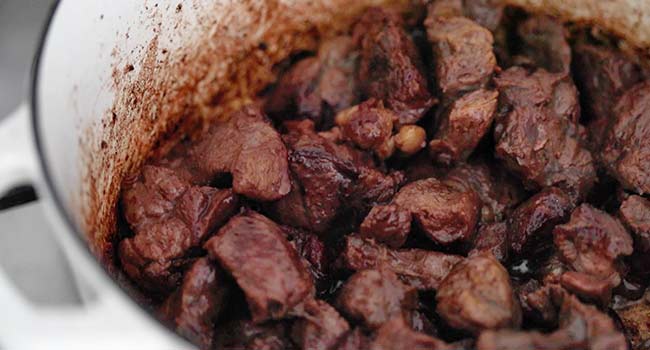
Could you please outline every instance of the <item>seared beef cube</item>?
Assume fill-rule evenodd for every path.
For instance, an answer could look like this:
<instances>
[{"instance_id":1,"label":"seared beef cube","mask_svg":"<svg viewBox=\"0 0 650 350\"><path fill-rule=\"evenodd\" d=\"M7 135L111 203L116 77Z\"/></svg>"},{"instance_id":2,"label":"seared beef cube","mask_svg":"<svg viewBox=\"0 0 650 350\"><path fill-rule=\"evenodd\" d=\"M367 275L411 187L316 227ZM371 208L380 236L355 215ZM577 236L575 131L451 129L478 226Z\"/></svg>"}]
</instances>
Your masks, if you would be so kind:
<instances>
[{"instance_id":1,"label":"seared beef cube","mask_svg":"<svg viewBox=\"0 0 650 350\"><path fill-rule=\"evenodd\" d=\"M519 24L517 28L517 33L521 41L521 54L536 67L543 68L550 72L559 73L568 73L570 69L571 59L571 48L566 40L565 29L562 24L550 17L546 16L533 16Z\"/></svg>"},{"instance_id":2,"label":"seared beef cube","mask_svg":"<svg viewBox=\"0 0 650 350\"><path fill-rule=\"evenodd\" d=\"M125 271L138 285L147 290L157 292L165 292L174 289L180 282L182 270L191 262L190 250L197 248L221 226L239 208L238 200L231 190L221 190L209 187L192 186L171 169L149 165L145 165L140 175L130 182L124 184L121 201L125 217L135 236L122 240L119 245L118 256Z\"/></svg>"},{"instance_id":3,"label":"seared beef cube","mask_svg":"<svg viewBox=\"0 0 650 350\"><path fill-rule=\"evenodd\" d=\"M503 160L506 167L520 176L527 186L532 189L554 186L562 187L574 200L584 198L594 184L596 170L590 153L581 143L579 132L579 107L576 90L570 78L564 74L552 74L540 69L531 73L520 67L513 67L503 72L495 80L500 93L500 110L505 112L497 116L495 129L496 151L497 157Z\"/></svg>"},{"instance_id":4,"label":"seared beef cube","mask_svg":"<svg viewBox=\"0 0 650 350\"><path fill-rule=\"evenodd\" d=\"M441 114L442 119L438 121L439 126L432 140L429 144L429 150L435 162L447 165L466 159L470 155L486 133L490 130L497 106L498 92L481 89L466 94L453 102L445 113Z\"/></svg>"},{"instance_id":5,"label":"seared beef cube","mask_svg":"<svg viewBox=\"0 0 650 350\"><path fill-rule=\"evenodd\" d=\"M318 284L323 283L327 275L329 268L329 260L326 251L325 244L315 234L288 226L283 226L282 229L287 238L307 264L315 283Z\"/></svg>"},{"instance_id":6,"label":"seared beef cube","mask_svg":"<svg viewBox=\"0 0 650 350\"><path fill-rule=\"evenodd\" d=\"M277 119L286 119L294 117L311 119L319 126L328 127L332 125L334 114L354 104L358 98L355 76L358 54L351 36L339 36L322 43L316 57L305 58L294 65L282 77L268 99L265 108L267 112Z\"/></svg>"},{"instance_id":7,"label":"seared beef cube","mask_svg":"<svg viewBox=\"0 0 650 350\"><path fill-rule=\"evenodd\" d=\"M635 235L636 246L636 250L645 253L650 252L650 201L640 196L632 195L625 200L621 205L619 211L619 215L625 225L632 230Z\"/></svg>"},{"instance_id":8,"label":"seared beef cube","mask_svg":"<svg viewBox=\"0 0 650 350\"><path fill-rule=\"evenodd\" d=\"M465 91L470 91L484 86L490 79L496 67L496 59L492 49L493 37L490 31L471 20L463 17L448 17L438 16L430 12L425 22L428 38L432 45L435 58L435 78L442 93L445 97L454 97Z\"/></svg>"},{"instance_id":9,"label":"seared beef cube","mask_svg":"<svg viewBox=\"0 0 650 350\"><path fill-rule=\"evenodd\" d=\"M394 272L408 285L421 290L435 290L456 263L464 259L459 256L424 250L416 249L392 250L371 240L358 237L354 235L345 237L345 245L341 254L341 262L344 267L355 271L383 267L390 269Z\"/></svg>"},{"instance_id":10,"label":"seared beef cube","mask_svg":"<svg viewBox=\"0 0 650 350\"><path fill-rule=\"evenodd\" d=\"M506 223L502 222L498 223L490 223L482 225L479 229L474 241L472 249L469 253L470 257L487 251L492 253L496 259L502 263L505 263L508 257L509 244L508 235L508 229Z\"/></svg>"},{"instance_id":11,"label":"seared beef cube","mask_svg":"<svg viewBox=\"0 0 650 350\"><path fill-rule=\"evenodd\" d=\"M340 291L337 303L344 314L354 320L361 321L368 329L376 329L392 318L409 312L417 307L417 291L412 287L406 286L399 280L397 275L388 269L380 268L359 271L352 275Z\"/></svg>"},{"instance_id":12,"label":"seared beef cube","mask_svg":"<svg viewBox=\"0 0 650 350\"><path fill-rule=\"evenodd\" d=\"M440 284L436 296L437 305L436 310L441 317L452 327L468 331L476 335L485 329L516 328L521 324L521 311L512 288L507 270L498 262L490 252L485 252L468 258L456 265Z\"/></svg>"},{"instance_id":13,"label":"seared beef cube","mask_svg":"<svg viewBox=\"0 0 650 350\"><path fill-rule=\"evenodd\" d=\"M481 333L477 341L477 350L571 350L575 349L596 350L628 350L625 338L616 328L612 320L593 306L583 304L573 296L565 293L555 298L561 306L560 311L560 328L552 333L544 334L535 331L489 330Z\"/></svg>"},{"instance_id":14,"label":"seared beef cube","mask_svg":"<svg viewBox=\"0 0 650 350\"><path fill-rule=\"evenodd\" d=\"M425 334L414 331L408 325L404 318L400 315L387 322L378 330L375 338L370 347L371 350L401 350L405 349L414 350L442 350L453 349L443 341Z\"/></svg>"},{"instance_id":15,"label":"seared beef cube","mask_svg":"<svg viewBox=\"0 0 650 350\"><path fill-rule=\"evenodd\" d=\"M601 153L601 160L608 170L626 189L634 191L640 194L650 194L650 148L650 140L648 136L650 131L650 82L638 84L623 94L614 107L613 117L605 133Z\"/></svg>"},{"instance_id":16,"label":"seared beef cube","mask_svg":"<svg viewBox=\"0 0 650 350\"><path fill-rule=\"evenodd\" d=\"M617 286L621 281L618 264L619 257L632 254L633 250L632 239L621 223L617 219L602 211L594 208L587 204L583 204L571 213L571 220L566 224L556 226L553 232L555 244L562 258L575 273L565 273L562 277L561 282L564 287L580 295L605 302L609 300L611 289Z\"/></svg>"},{"instance_id":17,"label":"seared beef cube","mask_svg":"<svg viewBox=\"0 0 650 350\"><path fill-rule=\"evenodd\" d=\"M279 134L265 118L262 113L257 107L247 106L230 116L228 121L215 123L206 135L199 140L191 149L189 156L195 167L202 173L202 177L208 181L216 175L223 173L231 173L233 178L233 191L255 200L266 201L276 200L288 194L291 188L287 158L287 150Z\"/></svg>"},{"instance_id":18,"label":"seared beef cube","mask_svg":"<svg viewBox=\"0 0 650 350\"><path fill-rule=\"evenodd\" d=\"M164 303L159 311L162 319L170 323L173 328L180 334L204 350L212 347L214 332L214 322L219 315L224 303L224 299L229 288L226 284L224 278L224 272L206 258L197 259L190 269L185 273L182 284Z\"/></svg>"},{"instance_id":19,"label":"seared beef cube","mask_svg":"<svg viewBox=\"0 0 650 350\"><path fill-rule=\"evenodd\" d=\"M335 348L337 350L365 350L369 348L369 343L370 341L366 335L364 335L360 328L356 328L344 335L344 336L339 343Z\"/></svg>"},{"instance_id":20,"label":"seared beef cube","mask_svg":"<svg viewBox=\"0 0 650 350\"><path fill-rule=\"evenodd\" d=\"M316 133L313 129L313 123L304 121L299 123L289 125L290 131L284 138L291 150L290 159L290 166L293 176L292 190L290 194L273 204L273 210L279 221L285 224L304 228L321 235L327 233L334 220L348 209L356 209L363 212L369 210L374 203L389 201L403 181L403 175L399 172L385 174L374 168L372 162L365 159L363 154L346 145L338 144Z\"/></svg>"},{"instance_id":21,"label":"seared beef cube","mask_svg":"<svg viewBox=\"0 0 650 350\"><path fill-rule=\"evenodd\" d=\"M480 223L488 223L502 221L507 217L517 204L518 204L524 199L526 195L518 181L504 171L503 169L488 165L488 162L480 161L481 162L461 163L454 168L445 176L445 183L449 185L467 190L471 189L474 190L482 202Z\"/></svg>"},{"instance_id":22,"label":"seared beef cube","mask_svg":"<svg viewBox=\"0 0 650 350\"><path fill-rule=\"evenodd\" d=\"M384 108L382 101L371 98L358 105L349 108L337 114L335 122L340 127L343 138L350 141L362 149L373 150L381 159L391 155L383 152L392 135L393 125L393 121L397 121L398 116L391 110Z\"/></svg>"},{"instance_id":23,"label":"seared beef cube","mask_svg":"<svg viewBox=\"0 0 650 350\"><path fill-rule=\"evenodd\" d=\"M549 326L556 325L558 320L558 313L556 307L553 302L551 289L557 287L542 286L536 279L532 279L517 288L517 294L522 310L523 318L540 325Z\"/></svg>"},{"instance_id":24,"label":"seared beef cube","mask_svg":"<svg viewBox=\"0 0 650 350\"><path fill-rule=\"evenodd\" d=\"M650 341L650 318L650 290L647 290L644 297L635 302L625 303L624 305L615 307L614 311L618 317L623 327L624 331L631 343L634 349L644 349L643 344L648 344Z\"/></svg>"},{"instance_id":25,"label":"seared beef cube","mask_svg":"<svg viewBox=\"0 0 650 350\"><path fill-rule=\"evenodd\" d=\"M412 217L410 212L394 204L377 205L372 208L360 226L360 237L373 238L378 242L383 243L392 248L398 248L404 244L410 232Z\"/></svg>"},{"instance_id":26,"label":"seared beef cube","mask_svg":"<svg viewBox=\"0 0 650 350\"><path fill-rule=\"evenodd\" d=\"M582 43L574 46L574 58L575 62L573 72L576 78L576 83L579 87L585 113L589 118L589 135L593 151L598 149L612 117L614 104L617 98L629 88L639 81L641 75L638 66L622 53L606 47L601 47Z\"/></svg>"},{"instance_id":27,"label":"seared beef cube","mask_svg":"<svg viewBox=\"0 0 650 350\"><path fill-rule=\"evenodd\" d=\"M269 322L262 324L257 324L248 320L235 320L218 326L216 331L217 335L214 349L227 350L289 350L294 349L293 344L287 335L288 331L285 323Z\"/></svg>"},{"instance_id":28,"label":"seared beef cube","mask_svg":"<svg viewBox=\"0 0 650 350\"><path fill-rule=\"evenodd\" d=\"M462 0L434 0L429 3L427 7L427 13L429 18L446 17L455 17L463 15L463 5Z\"/></svg>"},{"instance_id":29,"label":"seared beef cube","mask_svg":"<svg viewBox=\"0 0 650 350\"><path fill-rule=\"evenodd\" d=\"M455 188L433 178L416 181L405 186L394 196L393 203L411 213L415 222L430 239L439 244L448 244L459 241L464 242L470 241L473 237L478 218L480 203L479 198L472 189L464 190Z\"/></svg>"},{"instance_id":30,"label":"seared beef cube","mask_svg":"<svg viewBox=\"0 0 650 350\"><path fill-rule=\"evenodd\" d=\"M334 308L324 301L311 299L305 302L297 313L299 317L295 322L292 329L292 337L294 341L301 349L310 350L324 350L333 349L345 335L349 330L349 323L342 317L338 313Z\"/></svg>"},{"instance_id":31,"label":"seared beef cube","mask_svg":"<svg viewBox=\"0 0 650 350\"><path fill-rule=\"evenodd\" d=\"M484 27L493 32L496 30L500 23L503 15L504 6L500 0L463 0L464 15Z\"/></svg>"},{"instance_id":32,"label":"seared beef cube","mask_svg":"<svg viewBox=\"0 0 650 350\"><path fill-rule=\"evenodd\" d=\"M519 254L526 248L536 247L538 243L550 236L553 228L567 219L573 207L571 200L562 190L554 187L550 187L536 194L517 207L509 218L508 223L510 246L515 253Z\"/></svg>"},{"instance_id":33,"label":"seared beef cube","mask_svg":"<svg viewBox=\"0 0 650 350\"><path fill-rule=\"evenodd\" d=\"M396 112L400 119L395 124L399 125L412 124L421 118L436 102L429 92L427 86L427 80L423 72L423 66L417 49L413 41L402 27L402 20L397 14L378 7L372 7L365 12L353 29L355 41L360 45L360 60L358 78L363 93L368 97L383 100L388 108Z\"/></svg>"},{"instance_id":34,"label":"seared beef cube","mask_svg":"<svg viewBox=\"0 0 650 350\"><path fill-rule=\"evenodd\" d=\"M234 217L212 238L205 244L205 248L213 259L218 260L222 267L232 275L239 286L245 293L253 321L259 323L266 320L283 318L299 303L313 292L313 283L310 275L296 251L286 239L280 227L272 221L261 215L251 211L247 211Z\"/></svg>"}]
</instances>

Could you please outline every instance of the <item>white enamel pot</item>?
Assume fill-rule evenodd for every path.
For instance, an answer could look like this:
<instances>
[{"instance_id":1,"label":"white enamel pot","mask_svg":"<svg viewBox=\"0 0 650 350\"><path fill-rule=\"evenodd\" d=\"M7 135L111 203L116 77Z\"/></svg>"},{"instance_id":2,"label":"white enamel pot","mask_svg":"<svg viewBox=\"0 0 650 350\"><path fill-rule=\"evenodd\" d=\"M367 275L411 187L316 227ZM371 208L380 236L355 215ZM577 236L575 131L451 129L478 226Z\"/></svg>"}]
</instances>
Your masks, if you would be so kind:
<instances>
[{"instance_id":1,"label":"white enamel pot","mask_svg":"<svg viewBox=\"0 0 650 350\"><path fill-rule=\"evenodd\" d=\"M407 0L141 0L61 0L52 10L38 49L33 69L30 101L0 125L0 194L18 183L33 182L48 214L52 227L73 269L84 300L83 307L48 309L36 307L23 298L0 270L0 347L7 349L182 349L193 348L160 324L132 300L114 280L116 274L110 265L110 242L115 230L116 200L122 176L139 165L162 138L172 139L189 130L175 125L192 125L194 129L244 103L275 78L274 65L296 51L314 49L318 39L344 31L365 6L389 3L402 8L414 2ZM529 8L552 13L571 19L595 22L618 33L639 49L650 46L650 4L644 0L506 0Z\"/></svg>"}]
</instances>

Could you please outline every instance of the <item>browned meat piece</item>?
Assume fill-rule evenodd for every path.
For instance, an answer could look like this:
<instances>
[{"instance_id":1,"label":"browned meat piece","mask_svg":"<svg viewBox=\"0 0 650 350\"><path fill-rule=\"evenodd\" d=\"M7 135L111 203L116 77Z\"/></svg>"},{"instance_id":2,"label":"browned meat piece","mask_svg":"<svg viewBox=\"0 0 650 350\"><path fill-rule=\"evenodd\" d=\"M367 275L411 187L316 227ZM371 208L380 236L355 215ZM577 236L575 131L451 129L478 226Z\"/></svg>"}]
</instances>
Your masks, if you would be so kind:
<instances>
[{"instance_id":1,"label":"browned meat piece","mask_svg":"<svg viewBox=\"0 0 650 350\"><path fill-rule=\"evenodd\" d=\"M373 207L360 226L360 237L373 238L377 241L383 243L392 248L398 248L404 244L410 232L412 217L410 212L394 204L378 205Z\"/></svg>"},{"instance_id":2,"label":"browned meat piece","mask_svg":"<svg viewBox=\"0 0 650 350\"><path fill-rule=\"evenodd\" d=\"M212 347L214 332L214 323L222 308L225 296L229 288L224 282L224 273L206 258L199 258L186 273L180 288L171 295L161 307L160 312L161 318L166 321L180 334L204 350Z\"/></svg>"},{"instance_id":3,"label":"browned meat piece","mask_svg":"<svg viewBox=\"0 0 650 350\"><path fill-rule=\"evenodd\" d=\"M282 318L299 303L313 292L313 283L308 271L301 261L296 251L285 238L281 228L272 221L261 215L251 211L247 211L232 218L217 234L205 244L205 248L213 259L218 260L222 267L232 275L239 286L245 293L253 321L257 323L267 320Z\"/></svg>"},{"instance_id":4,"label":"browned meat piece","mask_svg":"<svg viewBox=\"0 0 650 350\"><path fill-rule=\"evenodd\" d=\"M507 270L494 258L490 251L467 258L456 265L440 284L436 296L437 305L436 310L441 317L452 327L468 331L477 335L481 330L517 327L521 324L521 311L513 291Z\"/></svg>"},{"instance_id":5,"label":"browned meat piece","mask_svg":"<svg viewBox=\"0 0 650 350\"><path fill-rule=\"evenodd\" d=\"M554 297L560 305L560 328L552 333L544 334L535 331L489 330L481 333L477 341L477 350L573 350L577 349L592 350L628 350L625 338L616 328L612 320L593 306L582 304L578 299L571 295L564 293Z\"/></svg>"},{"instance_id":6,"label":"browned meat piece","mask_svg":"<svg viewBox=\"0 0 650 350\"><path fill-rule=\"evenodd\" d=\"M432 140L429 144L429 150L435 162L447 165L466 159L471 153L491 127L497 105L498 92L481 89L466 94L453 102L441 116L442 119L438 121L439 126Z\"/></svg>"},{"instance_id":7,"label":"browned meat piece","mask_svg":"<svg viewBox=\"0 0 650 350\"><path fill-rule=\"evenodd\" d=\"M587 44L579 44L574 47L574 72L576 79L576 83L579 87L585 113L589 118L589 126L590 141L593 150L599 149L602 139L613 114L613 109L616 99L629 88L639 81L641 76L638 66L622 53L606 47L600 47Z\"/></svg>"},{"instance_id":8,"label":"browned meat piece","mask_svg":"<svg viewBox=\"0 0 650 350\"><path fill-rule=\"evenodd\" d=\"M289 350L294 349L293 344L287 335L287 328L284 323L277 323L267 322L260 325L247 320L235 320L217 327L217 335L214 349L227 350Z\"/></svg>"},{"instance_id":9,"label":"browned meat piece","mask_svg":"<svg viewBox=\"0 0 650 350\"><path fill-rule=\"evenodd\" d=\"M635 236L636 246L635 250L645 253L650 252L650 201L640 196L632 195L625 200L621 205L619 209L619 214L624 224L634 232Z\"/></svg>"},{"instance_id":10,"label":"browned meat piece","mask_svg":"<svg viewBox=\"0 0 650 350\"><path fill-rule=\"evenodd\" d=\"M403 284L395 273L388 269L379 268L359 271L352 275L340 291L337 303L344 314L352 319L357 320L370 329L376 329L392 318L416 308L418 303L418 296L416 290Z\"/></svg>"},{"instance_id":11,"label":"browned meat piece","mask_svg":"<svg viewBox=\"0 0 650 350\"><path fill-rule=\"evenodd\" d=\"M481 225L475 238L472 249L469 253L470 257L481 253L487 251L491 252L497 260L504 264L507 260L509 247L508 230L506 223L502 222L498 223L489 223Z\"/></svg>"},{"instance_id":12,"label":"browned meat piece","mask_svg":"<svg viewBox=\"0 0 650 350\"><path fill-rule=\"evenodd\" d=\"M517 288L517 295L519 299L524 319L546 326L556 325L558 320L558 313L552 299L552 290L547 286L543 286L536 280L532 279Z\"/></svg>"},{"instance_id":13,"label":"browned meat piece","mask_svg":"<svg viewBox=\"0 0 650 350\"><path fill-rule=\"evenodd\" d=\"M556 73L568 73L570 69L571 59L571 48L568 43L565 36L565 29L562 24L549 16L532 16L519 24L517 28L517 33L522 42L520 55L522 55L535 66Z\"/></svg>"},{"instance_id":14,"label":"browned meat piece","mask_svg":"<svg viewBox=\"0 0 650 350\"><path fill-rule=\"evenodd\" d=\"M346 334L349 330L349 323L342 317L338 313L334 308L324 301L311 299L305 302L302 308L297 312L299 317L292 327L292 337L294 341L301 349L310 350L324 350L333 349Z\"/></svg>"},{"instance_id":15,"label":"browned meat piece","mask_svg":"<svg viewBox=\"0 0 650 350\"><path fill-rule=\"evenodd\" d=\"M442 94L447 97L453 97L465 91L470 91L483 86L490 80L496 66L496 59L492 49L493 37L490 31L471 20L463 17L451 17L437 16L434 12L430 12L425 21L428 38L432 45L435 58L435 77Z\"/></svg>"},{"instance_id":16,"label":"browned meat piece","mask_svg":"<svg viewBox=\"0 0 650 350\"><path fill-rule=\"evenodd\" d=\"M503 221L510 213L525 197L525 193L518 182L503 170L499 167L490 166L490 162L480 161L479 162L463 163L459 164L448 173L445 178L445 183L454 186L462 186L458 188L473 189L479 197L482 203L480 223L487 223Z\"/></svg>"},{"instance_id":17,"label":"browned meat piece","mask_svg":"<svg viewBox=\"0 0 650 350\"><path fill-rule=\"evenodd\" d=\"M623 94L614 107L614 114L605 133L601 153L601 160L608 170L625 188L641 194L650 194L650 177L646 175L650 173L650 121L650 82L638 84Z\"/></svg>"},{"instance_id":18,"label":"browned meat piece","mask_svg":"<svg viewBox=\"0 0 650 350\"><path fill-rule=\"evenodd\" d=\"M581 145L578 122L579 114L579 106L576 89L570 79L564 74L552 74L540 69L532 73L520 67L513 67L503 72L495 80L500 93L500 110L507 111L497 116L495 129L496 151L497 157L503 160L507 168L519 175L528 187L534 189L542 187L557 186L565 190L574 199L583 198L594 184L596 171L590 152Z\"/></svg>"},{"instance_id":19,"label":"browned meat piece","mask_svg":"<svg viewBox=\"0 0 650 350\"><path fill-rule=\"evenodd\" d=\"M363 333L359 328L355 328L343 337L335 349L338 350L365 350L369 348L369 344L370 340Z\"/></svg>"},{"instance_id":20,"label":"browned meat piece","mask_svg":"<svg viewBox=\"0 0 650 350\"><path fill-rule=\"evenodd\" d=\"M621 280L618 265L619 257L629 255L633 252L632 239L623 226L618 220L606 213L594 208L587 204L582 204L572 212L570 221L566 224L556 226L553 232L555 244L561 257L575 273L563 275L561 281L564 287L580 295L604 301L609 300L611 289L619 284Z\"/></svg>"},{"instance_id":21,"label":"browned meat piece","mask_svg":"<svg viewBox=\"0 0 650 350\"><path fill-rule=\"evenodd\" d=\"M453 187L433 178L412 182L404 187L394 196L393 203L411 213L415 222L430 239L439 244L448 244L458 241L470 241L473 237L478 218L480 202L478 197L474 191L470 189L464 191Z\"/></svg>"},{"instance_id":22,"label":"browned meat piece","mask_svg":"<svg viewBox=\"0 0 650 350\"><path fill-rule=\"evenodd\" d=\"M338 112L354 104L358 98L355 76L358 55L352 38L348 36L339 36L322 43L316 57L305 58L292 66L288 72L283 75L278 84L267 100L265 110L276 119L305 118L313 120L317 125L327 127L332 126L334 115Z\"/></svg>"},{"instance_id":23,"label":"browned meat piece","mask_svg":"<svg viewBox=\"0 0 650 350\"><path fill-rule=\"evenodd\" d=\"M508 220L510 244L512 250L518 254L522 252L525 248L535 247L541 241L549 237L555 225L562 223L567 219L573 207L571 200L562 190L554 187L550 187L539 192L517 207Z\"/></svg>"},{"instance_id":24,"label":"browned meat piece","mask_svg":"<svg viewBox=\"0 0 650 350\"><path fill-rule=\"evenodd\" d=\"M384 148L391 137L393 128L393 121L397 121L398 116L391 110L384 108L382 101L372 98L357 105L349 108L337 114L335 122L340 128L343 138L350 141L362 149L372 150L382 158ZM390 154L385 155L390 156Z\"/></svg>"},{"instance_id":25,"label":"browned meat piece","mask_svg":"<svg viewBox=\"0 0 650 350\"><path fill-rule=\"evenodd\" d=\"M241 194L255 200L268 201L276 200L288 194L291 188L287 158L287 150L279 134L265 118L257 107L248 106L230 116L229 121L216 123L211 127L210 131L191 148L189 154L189 160L201 173L200 177L208 180L220 173L231 173L233 178L233 189L236 193Z\"/></svg>"},{"instance_id":26,"label":"browned meat piece","mask_svg":"<svg viewBox=\"0 0 650 350\"><path fill-rule=\"evenodd\" d=\"M504 6L497 0L437 0L429 3L428 8L428 13L429 17L450 17L465 16L491 31L494 31L498 26L503 15Z\"/></svg>"},{"instance_id":27,"label":"browned meat piece","mask_svg":"<svg viewBox=\"0 0 650 350\"><path fill-rule=\"evenodd\" d=\"M385 323L377 332L377 334L369 349L374 350L401 350L405 349L414 350L442 350L453 349L443 341L425 334L414 331L408 325L404 318L400 315Z\"/></svg>"},{"instance_id":28,"label":"browned meat piece","mask_svg":"<svg viewBox=\"0 0 650 350\"><path fill-rule=\"evenodd\" d=\"M404 176L399 172L385 174L373 168L371 161L363 160L363 155L346 145L338 144L316 133L311 122L304 121L290 126L290 132L284 138L291 150L290 159L290 166L293 176L292 190L290 194L273 204L273 210L277 219L284 224L301 227L319 234L327 233L333 221L349 209L368 211L373 204L389 201L404 180Z\"/></svg>"},{"instance_id":29,"label":"browned meat piece","mask_svg":"<svg viewBox=\"0 0 650 350\"><path fill-rule=\"evenodd\" d=\"M198 247L239 208L238 200L231 190L221 190L209 187L193 186L179 177L175 171L157 166L145 165L137 178L124 182L121 199L124 215L135 236L122 240L119 245L118 255L125 272L140 286L148 291L165 292L173 289L179 284L182 271L191 261L190 250Z\"/></svg>"},{"instance_id":30,"label":"browned meat piece","mask_svg":"<svg viewBox=\"0 0 650 350\"><path fill-rule=\"evenodd\" d=\"M650 342L650 317L650 289L646 291L646 292L644 297L637 301L626 303L621 306L616 306L614 310L621 322L625 333L630 341L633 349L645 349Z\"/></svg>"},{"instance_id":31,"label":"browned meat piece","mask_svg":"<svg viewBox=\"0 0 650 350\"><path fill-rule=\"evenodd\" d=\"M282 229L285 235L301 257L305 260L314 280L317 285L324 282L329 269L329 260L326 251L325 244L319 239L317 235L289 226L283 226Z\"/></svg>"},{"instance_id":32,"label":"browned meat piece","mask_svg":"<svg viewBox=\"0 0 650 350\"><path fill-rule=\"evenodd\" d=\"M400 118L396 125L413 124L418 120L437 102L428 91L426 78L423 72L423 66L416 47L412 40L402 27L402 20L397 14L378 7L371 7L364 13L354 28L354 37L361 49L358 77L363 93L368 97L376 98L385 102L388 108L396 112Z\"/></svg>"},{"instance_id":33,"label":"browned meat piece","mask_svg":"<svg viewBox=\"0 0 650 350\"><path fill-rule=\"evenodd\" d=\"M421 290L432 290L437 289L439 284L454 266L464 258L459 256L424 250L416 249L392 250L371 240L358 237L354 235L345 237L345 245L341 254L341 262L344 267L355 271L374 268L384 267L393 271L408 285Z\"/></svg>"}]
</instances>

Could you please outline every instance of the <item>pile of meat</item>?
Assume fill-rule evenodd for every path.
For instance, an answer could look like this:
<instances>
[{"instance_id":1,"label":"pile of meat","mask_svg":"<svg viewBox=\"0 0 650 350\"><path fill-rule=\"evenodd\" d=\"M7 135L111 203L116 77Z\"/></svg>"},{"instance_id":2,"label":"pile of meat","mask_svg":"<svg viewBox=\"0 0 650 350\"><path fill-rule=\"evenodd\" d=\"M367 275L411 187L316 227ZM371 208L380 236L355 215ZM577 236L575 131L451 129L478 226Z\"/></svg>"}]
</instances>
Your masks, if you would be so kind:
<instances>
[{"instance_id":1,"label":"pile of meat","mask_svg":"<svg viewBox=\"0 0 650 350\"><path fill-rule=\"evenodd\" d=\"M163 321L203 349L382 349L481 350L572 349L595 350L650 349L650 208L650 104L650 83L637 59L618 49L616 39L591 30L565 26L552 18L525 14L516 9L504 9L491 0L440 0L428 3L426 18L405 20L391 9L368 8L347 35L326 39L314 55L295 60L259 100L215 124L199 138L181 143L162 159L152 159L124 181L120 206L126 227L117 246L116 263L149 300Z\"/></svg>"}]
</instances>

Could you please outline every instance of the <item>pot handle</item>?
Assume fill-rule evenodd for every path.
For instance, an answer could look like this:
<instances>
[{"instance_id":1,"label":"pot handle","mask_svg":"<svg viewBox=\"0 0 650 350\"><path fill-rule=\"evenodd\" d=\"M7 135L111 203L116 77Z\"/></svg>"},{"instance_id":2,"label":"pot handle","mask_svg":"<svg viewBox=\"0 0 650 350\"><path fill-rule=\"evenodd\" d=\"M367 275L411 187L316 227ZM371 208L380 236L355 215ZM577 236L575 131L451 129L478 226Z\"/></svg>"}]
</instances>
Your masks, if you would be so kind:
<instances>
[{"instance_id":1,"label":"pot handle","mask_svg":"<svg viewBox=\"0 0 650 350\"><path fill-rule=\"evenodd\" d=\"M72 268L76 286L81 294L83 304L47 307L35 305L24 297L0 266L0 304L2 308L0 315L0 348L10 350L31 349L35 350L46 349L66 350L83 349L167 349L172 350L193 348L141 311L135 303L127 298L100 269L99 265L92 262L71 235L60 234L55 236ZM26 104L22 106L0 123L0 196L15 186L23 184L34 184L37 190L40 184L38 166L29 117L30 111ZM56 214L49 219L56 221ZM44 203L48 198L40 198Z\"/></svg>"}]
</instances>

